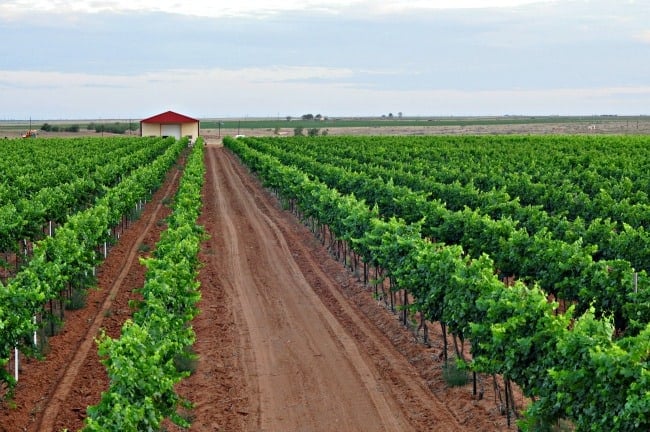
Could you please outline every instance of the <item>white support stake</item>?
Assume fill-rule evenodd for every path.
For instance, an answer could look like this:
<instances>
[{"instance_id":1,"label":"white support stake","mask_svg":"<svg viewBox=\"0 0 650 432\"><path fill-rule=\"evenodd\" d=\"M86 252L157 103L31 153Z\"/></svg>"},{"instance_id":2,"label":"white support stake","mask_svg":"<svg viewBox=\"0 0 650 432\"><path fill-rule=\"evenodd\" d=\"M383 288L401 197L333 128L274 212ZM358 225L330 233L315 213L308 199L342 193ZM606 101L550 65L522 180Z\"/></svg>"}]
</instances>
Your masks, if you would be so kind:
<instances>
[{"instance_id":1,"label":"white support stake","mask_svg":"<svg viewBox=\"0 0 650 432\"><path fill-rule=\"evenodd\" d=\"M15 361L14 374L16 382L18 382L19 374L19 352L17 348L15 348Z\"/></svg>"},{"instance_id":2,"label":"white support stake","mask_svg":"<svg viewBox=\"0 0 650 432\"><path fill-rule=\"evenodd\" d=\"M33 339L34 347L37 347L38 345L37 331L35 330L33 333ZM37 323L36 316L33 317L33 322L36 327L36 321Z\"/></svg>"},{"instance_id":3,"label":"white support stake","mask_svg":"<svg viewBox=\"0 0 650 432\"><path fill-rule=\"evenodd\" d=\"M634 284L634 291L636 295L638 292L638 272L634 272L634 276L633 280Z\"/></svg>"}]
</instances>

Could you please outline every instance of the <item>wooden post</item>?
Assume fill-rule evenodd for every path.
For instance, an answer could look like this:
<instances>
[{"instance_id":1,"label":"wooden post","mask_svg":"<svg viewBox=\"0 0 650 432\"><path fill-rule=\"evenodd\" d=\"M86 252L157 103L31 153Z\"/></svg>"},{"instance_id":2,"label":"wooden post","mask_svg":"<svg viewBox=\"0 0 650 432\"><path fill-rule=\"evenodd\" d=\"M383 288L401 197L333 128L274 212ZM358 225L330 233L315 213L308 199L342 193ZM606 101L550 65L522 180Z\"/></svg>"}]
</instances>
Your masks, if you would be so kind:
<instances>
[{"instance_id":1,"label":"wooden post","mask_svg":"<svg viewBox=\"0 0 650 432\"><path fill-rule=\"evenodd\" d=\"M423 312L421 311L420 310L421 323L421 327L423 327L423 341L425 345L429 347L430 346L429 342L428 333L428 327L426 322L426 318Z\"/></svg>"},{"instance_id":2,"label":"wooden post","mask_svg":"<svg viewBox=\"0 0 650 432\"><path fill-rule=\"evenodd\" d=\"M510 410L509 401L510 403L509 392L509 386L510 384L509 379L505 379L505 397L506 411L507 423L507 427L510 428L511 423Z\"/></svg>"},{"instance_id":3,"label":"wooden post","mask_svg":"<svg viewBox=\"0 0 650 432\"><path fill-rule=\"evenodd\" d=\"M477 395L477 376L476 371L473 371L473 396L476 397Z\"/></svg>"},{"instance_id":4,"label":"wooden post","mask_svg":"<svg viewBox=\"0 0 650 432\"><path fill-rule=\"evenodd\" d=\"M50 324L51 336L54 336L55 332L54 325L54 317L53 304L53 300L49 300L50 312Z\"/></svg>"},{"instance_id":5,"label":"wooden post","mask_svg":"<svg viewBox=\"0 0 650 432\"><path fill-rule=\"evenodd\" d=\"M366 262L364 259L363 264L363 272L364 276L363 280L364 286L368 283L368 267Z\"/></svg>"},{"instance_id":6,"label":"wooden post","mask_svg":"<svg viewBox=\"0 0 650 432\"><path fill-rule=\"evenodd\" d=\"M65 307L65 294L61 293L59 293L60 297L59 301L60 311L60 318L63 322L64 317ZM71 290L72 288L70 283L68 281L68 286L70 290L70 296L71 294ZM67 291L66 289L64 293Z\"/></svg>"},{"instance_id":7,"label":"wooden post","mask_svg":"<svg viewBox=\"0 0 650 432\"><path fill-rule=\"evenodd\" d=\"M446 365L448 360L447 349L447 340L446 329L446 325L441 321L440 323L442 332L443 342L443 354L445 365Z\"/></svg>"},{"instance_id":8,"label":"wooden post","mask_svg":"<svg viewBox=\"0 0 650 432\"><path fill-rule=\"evenodd\" d=\"M408 316L407 312L408 306L408 293L406 289L404 289L403 292L403 322L404 326L407 326L407 320Z\"/></svg>"}]
</instances>

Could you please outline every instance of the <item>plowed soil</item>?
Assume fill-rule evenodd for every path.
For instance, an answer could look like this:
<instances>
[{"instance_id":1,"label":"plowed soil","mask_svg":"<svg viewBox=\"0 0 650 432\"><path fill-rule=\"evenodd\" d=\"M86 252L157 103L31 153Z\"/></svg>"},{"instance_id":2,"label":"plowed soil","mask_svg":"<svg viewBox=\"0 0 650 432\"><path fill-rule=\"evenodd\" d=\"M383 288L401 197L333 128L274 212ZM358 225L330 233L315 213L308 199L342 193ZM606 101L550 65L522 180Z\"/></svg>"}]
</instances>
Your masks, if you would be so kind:
<instances>
[{"instance_id":1,"label":"plowed soil","mask_svg":"<svg viewBox=\"0 0 650 432\"><path fill-rule=\"evenodd\" d=\"M200 222L211 236L202 247L200 279L202 287L201 312L193 323L198 338L194 348L199 357L195 373L179 385L178 391L195 405L189 413L194 431L493 431L508 430L487 384L482 401L473 400L470 386L448 389L441 377L441 348L434 331L431 348L417 342L411 332L401 326L396 316L386 310L356 278L328 254L324 247L293 215L281 209L273 196L267 193L227 149L211 145L206 147L207 176L203 193L204 207ZM122 322L131 314L127 300L134 298L133 289L142 286L145 274L136 257L145 253L141 244L153 247L164 224L158 222L167 214L162 200L174 192L176 176L171 176L137 223L126 230L100 270L98 289L91 292L86 309L67 315L63 334L50 339L51 350L45 361L26 361L13 403L0 409L0 431L59 431L66 426L71 431L82 427L87 405L97 403L101 392L108 386L105 372L98 360L93 339L100 327L116 337Z\"/></svg>"}]
</instances>

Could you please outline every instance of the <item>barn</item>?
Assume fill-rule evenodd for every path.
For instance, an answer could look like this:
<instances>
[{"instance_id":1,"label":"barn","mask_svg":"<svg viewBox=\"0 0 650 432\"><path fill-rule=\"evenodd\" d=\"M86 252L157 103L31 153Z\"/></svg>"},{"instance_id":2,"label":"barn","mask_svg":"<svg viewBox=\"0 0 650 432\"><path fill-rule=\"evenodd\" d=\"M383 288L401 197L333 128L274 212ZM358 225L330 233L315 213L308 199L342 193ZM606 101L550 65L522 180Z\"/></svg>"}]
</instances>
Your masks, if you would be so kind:
<instances>
[{"instance_id":1,"label":"barn","mask_svg":"<svg viewBox=\"0 0 650 432\"><path fill-rule=\"evenodd\" d=\"M140 128L141 136L172 136L178 139L184 136L190 136L193 141L199 136L199 130L200 124L199 120L172 111L168 111L142 120L140 122Z\"/></svg>"}]
</instances>

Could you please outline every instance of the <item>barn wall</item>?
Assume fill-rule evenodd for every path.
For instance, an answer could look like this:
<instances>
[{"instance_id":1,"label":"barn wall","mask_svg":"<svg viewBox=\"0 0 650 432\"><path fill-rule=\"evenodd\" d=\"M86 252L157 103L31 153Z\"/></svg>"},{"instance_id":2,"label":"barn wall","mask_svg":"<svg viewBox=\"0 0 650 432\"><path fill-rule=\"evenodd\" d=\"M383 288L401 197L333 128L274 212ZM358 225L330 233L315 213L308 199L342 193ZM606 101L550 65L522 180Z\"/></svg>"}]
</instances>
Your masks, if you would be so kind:
<instances>
[{"instance_id":1,"label":"barn wall","mask_svg":"<svg viewBox=\"0 0 650 432\"><path fill-rule=\"evenodd\" d=\"M160 124L142 123L141 122L142 132L142 136L160 136Z\"/></svg>"},{"instance_id":2,"label":"barn wall","mask_svg":"<svg viewBox=\"0 0 650 432\"><path fill-rule=\"evenodd\" d=\"M194 140L199 136L199 122L194 123L185 123L181 124L181 136L191 135ZM142 129L142 136L161 136L161 125L152 123L141 123Z\"/></svg>"},{"instance_id":3,"label":"barn wall","mask_svg":"<svg viewBox=\"0 0 650 432\"><path fill-rule=\"evenodd\" d=\"M181 126L181 136L184 136L191 135L193 139L196 139L199 135L199 124L200 123L197 122L193 123L183 123Z\"/></svg>"}]
</instances>

